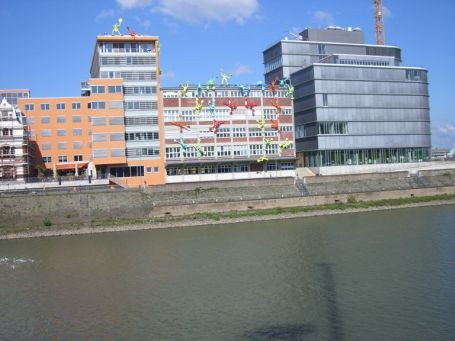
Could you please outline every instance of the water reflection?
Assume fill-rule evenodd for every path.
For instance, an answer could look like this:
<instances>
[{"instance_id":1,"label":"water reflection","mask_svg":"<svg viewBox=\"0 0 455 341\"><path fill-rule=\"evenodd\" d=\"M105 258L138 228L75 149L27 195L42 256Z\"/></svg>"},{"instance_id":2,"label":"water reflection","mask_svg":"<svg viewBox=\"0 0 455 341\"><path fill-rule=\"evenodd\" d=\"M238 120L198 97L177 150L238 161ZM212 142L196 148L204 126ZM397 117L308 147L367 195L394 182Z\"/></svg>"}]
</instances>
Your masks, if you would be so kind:
<instances>
[{"instance_id":1,"label":"water reflection","mask_svg":"<svg viewBox=\"0 0 455 341\"><path fill-rule=\"evenodd\" d=\"M259 328L251 331L245 334L247 340L255 341L272 340L281 341L281 340L285 341L304 340L307 335L314 333L315 327L311 325L303 324L288 324L286 325L275 325Z\"/></svg>"}]
</instances>

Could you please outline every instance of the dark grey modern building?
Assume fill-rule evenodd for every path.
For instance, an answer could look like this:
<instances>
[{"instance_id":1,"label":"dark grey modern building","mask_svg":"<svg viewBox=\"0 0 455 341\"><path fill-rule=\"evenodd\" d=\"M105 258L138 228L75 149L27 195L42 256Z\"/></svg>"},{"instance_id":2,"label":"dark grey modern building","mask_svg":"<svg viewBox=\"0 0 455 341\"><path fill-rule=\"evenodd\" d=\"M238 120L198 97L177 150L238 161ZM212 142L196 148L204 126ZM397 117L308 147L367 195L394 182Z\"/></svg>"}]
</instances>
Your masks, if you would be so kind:
<instances>
[{"instance_id":1,"label":"dark grey modern building","mask_svg":"<svg viewBox=\"0 0 455 341\"><path fill-rule=\"evenodd\" d=\"M401 51L399 47L370 45L364 43L363 33L357 29L330 28L325 30L307 29L301 33L300 40L283 40L264 51L265 77L267 83L274 79L289 77L295 89L294 110L296 130L296 153L305 167L383 164L428 161L431 156L431 138L427 70L414 67L405 67L401 65Z\"/></svg>"}]
</instances>

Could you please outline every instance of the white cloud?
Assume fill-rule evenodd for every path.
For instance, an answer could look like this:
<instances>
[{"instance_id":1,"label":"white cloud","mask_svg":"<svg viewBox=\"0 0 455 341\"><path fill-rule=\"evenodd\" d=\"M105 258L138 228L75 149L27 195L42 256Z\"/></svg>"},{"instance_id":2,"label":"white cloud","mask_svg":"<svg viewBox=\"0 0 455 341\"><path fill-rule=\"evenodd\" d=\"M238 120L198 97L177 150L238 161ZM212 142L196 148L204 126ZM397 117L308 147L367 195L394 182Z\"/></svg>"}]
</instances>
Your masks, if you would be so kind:
<instances>
[{"instance_id":1,"label":"white cloud","mask_svg":"<svg viewBox=\"0 0 455 341\"><path fill-rule=\"evenodd\" d=\"M102 10L95 18L96 21L100 20L107 17L115 17L116 12L112 9L108 9L106 10Z\"/></svg>"},{"instance_id":2,"label":"white cloud","mask_svg":"<svg viewBox=\"0 0 455 341\"><path fill-rule=\"evenodd\" d=\"M252 17L259 10L259 0L116 0L118 5L122 8L127 9L131 9L143 7L149 7L153 13L160 13L188 23L201 23L205 24L212 21L223 23L233 21L239 24L243 24L248 19Z\"/></svg>"},{"instance_id":3,"label":"white cloud","mask_svg":"<svg viewBox=\"0 0 455 341\"><path fill-rule=\"evenodd\" d=\"M334 25L335 21L333 16L330 12L321 10L313 12L313 21L317 22L318 24L325 25Z\"/></svg>"},{"instance_id":4,"label":"white cloud","mask_svg":"<svg viewBox=\"0 0 455 341\"><path fill-rule=\"evenodd\" d=\"M242 24L256 12L259 8L258 0L158 0L157 5L152 8L152 11L161 13L189 23L205 23L211 21L222 23L232 21Z\"/></svg>"},{"instance_id":5,"label":"white cloud","mask_svg":"<svg viewBox=\"0 0 455 341\"><path fill-rule=\"evenodd\" d=\"M239 76L245 74L251 74L252 72L251 68L247 65L241 64L237 64L231 70L230 69L228 73L234 76Z\"/></svg>"},{"instance_id":6,"label":"white cloud","mask_svg":"<svg viewBox=\"0 0 455 341\"><path fill-rule=\"evenodd\" d=\"M144 7L152 3L152 0L117 0L117 4L121 7L123 8L130 9L138 7Z\"/></svg>"},{"instance_id":7,"label":"white cloud","mask_svg":"<svg viewBox=\"0 0 455 341\"><path fill-rule=\"evenodd\" d=\"M175 74L174 72L170 70L171 71L163 72L160 77L163 80L173 80L175 78Z\"/></svg>"}]
</instances>

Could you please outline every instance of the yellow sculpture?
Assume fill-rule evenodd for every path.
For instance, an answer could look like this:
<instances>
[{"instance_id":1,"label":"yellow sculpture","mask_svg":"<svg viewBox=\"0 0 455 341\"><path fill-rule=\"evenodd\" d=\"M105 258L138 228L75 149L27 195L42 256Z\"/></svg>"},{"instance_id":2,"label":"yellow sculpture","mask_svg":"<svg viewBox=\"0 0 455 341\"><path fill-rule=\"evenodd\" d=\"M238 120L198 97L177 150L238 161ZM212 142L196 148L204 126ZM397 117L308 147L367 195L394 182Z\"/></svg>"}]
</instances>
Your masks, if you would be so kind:
<instances>
[{"instance_id":1,"label":"yellow sculpture","mask_svg":"<svg viewBox=\"0 0 455 341\"><path fill-rule=\"evenodd\" d=\"M124 18L120 17L117 22L113 25L112 35L121 35L121 31L120 33L119 28L120 27L123 21L123 19Z\"/></svg>"}]
</instances>

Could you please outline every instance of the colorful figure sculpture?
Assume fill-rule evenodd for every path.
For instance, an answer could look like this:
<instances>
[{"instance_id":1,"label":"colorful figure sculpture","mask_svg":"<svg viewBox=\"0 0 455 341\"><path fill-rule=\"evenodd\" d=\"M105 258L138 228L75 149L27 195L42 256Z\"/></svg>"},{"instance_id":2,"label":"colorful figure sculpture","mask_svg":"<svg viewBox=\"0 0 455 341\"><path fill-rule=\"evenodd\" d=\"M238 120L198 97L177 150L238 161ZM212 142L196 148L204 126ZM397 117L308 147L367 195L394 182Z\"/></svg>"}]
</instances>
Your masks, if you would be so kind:
<instances>
[{"instance_id":1,"label":"colorful figure sculpture","mask_svg":"<svg viewBox=\"0 0 455 341\"><path fill-rule=\"evenodd\" d=\"M185 152L189 147L184 141L183 137L179 137L181 138L179 140L175 140L174 138L174 142L178 143Z\"/></svg>"},{"instance_id":2,"label":"colorful figure sculpture","mask_svg":"<svg viewBox=\"0 0 455 341\"><path fill-rule=\"evenodd\" d=\"M137 34L135 31L128 26L126 28L129 35L134 39Z\"/></svg>"},{"instance_id":3,"label":"colorful figure sculpture","mask_svg":"<svg viewBox=\"0 0 455 341\"><path fill-rule=\"evenodd\" d=\"M216 117L215 116L215 99L213 98L208 101L208 110L211 117L212 118Z\"/></svg>"},{"instance_id":4,"label":"colorful figure sculpture","mask_svg":"<svg viewBox=\"0 0 455 341\"><path fill-rule=\"evenodd\" d=\"M293 94L294 96L294 87L292 85L288 84L286 90L285 96L291 99L295 98L294 97Z\"/></svg>"},{"instance_id":5,"label":"colorful figure sculpture","mask_svg":"<svg viewBox=\"0 0 455 341\"><path fill-rule=\"evenodd\" d=\"M271 122L271 128L276 130L279 131L279 120L277 119L272 119Z\"/></svg>"},{"instance_id":6,"label":"colorful figure sculpture","mask_svg":"<svg viewBox=\"0 0 455 341\"><path fill-rule=\"evenodd\" d=\"M211 91L215 91L216 89L215 83L214 83L213 79L211 79L207 82L206 86L206 90L207 92Z\"/></svg>"},{"instance_id":7,"label":"colorful figure sculpture","mask_svg":"<svg viewBox=\"0 0 455 341\"><path fill-rule=\"evenodd\" d=\"M190 130L190 125L185 123L182 118L182 116L183 115L179 114L179 121L174 122L170 122L170 124L176 126L180 128L180 132L182 135L183 131L184 130Z\"/></svg>"},{"instance_id":8,"label":"colorful figure sculpture","mask_svg":"<svg viewBox=\"0 0 455 341\"><path fill-rule=\"evenodd\" d=\"M203 95L203 89L201 84L199 83L197 86L197 97L202 97Z\"/></svg>"},{"instance_id":9,"label":"colorful figure sculpture","mask_svg":"<svg viewBox=\"0 0 455 341\"><path fill-rule=\"evenodd\" d=\"M160 54L160 43L158 40L156 43L156 52L159 57Z\"/></svg>"},{"instance_id":10,"label":"colorful figure sculpture","mask_svg":"<svg viewBox=\"0 0 455 341\"><path fill-rule=\"evenodd\" d=\"M260 129L263 133L265 130L266 121L264 117L261 118L263 119L257 120L259 130Z\"/></svg>"},{"instance_id":11,"label":"colorful figure sculpture","mask_svg":"<svg viewBox=\"0 0 455 341\"><path fill-rule=\"evenodd\" d=\"M260 87L262 93L264 93L266 88L264 83L261 81L259 81L255 84Z\"/></svg>"},{"instance_id":12,"label":"colorful figure sculpture","mask_svg":"<svg viewBox=\"0 0 455 341\"><path fill-rule=\"evenodd\" d=\"M277 82L279 82L279 87L282 88L286 88L289 83L289 79L288 78L285 78L281 79Z\"/></svg>"},{"instance_id":13,"label":"colorful figure sculpture","mask_svg":"<svg viewBox=\"0 0 455 341\"><path fill-rule=\"evenodd\" d=\"M273 140L269 138L268 139L264 139L263 144L263 149L267 149L265 148L271 146Z\"/></svg>"},{"instance_id":14,"label":"colorful figure sculpture","mask_svg":"<svg viewBox=\"0 0 455 341\"><path fill-rule=\"evenodd\" d=\"M195 103L195 108L194 106L193 110L197 117L201 117L200 116L203 106L204 100L202 99L196 98Z\"/></svg>"},{"instance_id":15,"label":"colorful figure sculpture","mask_svg":"<svg viewBox=\"0 0 455 341\"><path fill-rule=\"evenodd\" d=\"M289 148L292 144L292 143L287 137L284 142L283 142L278 145L280 152L280 156L282 152L285 149Z\"/></svg>"},{"instance_id":16,"label":"colorful figure sculpture","mask_svg":"<svg viewBox=\"0 0 455 341\"><path fill-rule=\"evenodd\" d=\"M275 99L270 101L270 103L276 110L277 115L281 113L282 110L279 98L275 98Z\"/></svg>"},{"instance_id":17,"label":"colorful figure sculpture","mask_svg":"<svg viewBox=\"0 0 455 341\"><path fill-rule=\"evenodd\" d=\"M230 115L233 115L234 111L237 109L238 105L230 98L228 98L228 100L222 104L230 108Z\"/></svg>"},{"instance_id":18,"label":"colorful figure sculpture","mask_svg":"<svg viewBox=\"0 0 455 341\"><path fill-rule=\"evenodd\" d=\"M113 35L121 35L121 31L120 33L119 28L120 27L123 21L123 19L124 18L120 17L117 22L113 25L112 34Z\"/></svg>"},{"instance_id":19,"label":"colorful figure sculpture","mask_svg":"<svg viewBox=\"0 0 455 341\"><path fill-rule=\"evenodd\" d=\"M224 121L219 121L215 119L213 121L213 125L208 129L210 130L208 131L213 132L216 136L218 132L220 126L226 122Z\"/></svg>"},{"instance_id":20,"label":"colorful figure sculpture","mask_svg":"<svg viewBox=\"0 0 455 341\"><path fill-rule=\"evenodd\" d=\"M225 73L221 68L220 70L221 80L221 84L224 85L224 84L228 85L229 84L229 80L232 75L229 75Z\"/></svg>"},{"instance_id":21,"label":"colorful figure sculpture","mask_svg":"<svg viewBox=\"0 0 455 341\"><path fill-rule=\"evenodd\" d=\"M261 163L269 160L270 159L266 156L264 155L259 158L257 160L258 163Z\"/></svg>"},{"instance_id":22,"label":"colorful figure sculpture","mask_svg":"<svg viewBox=\"0 0 455 341\"><path fill-rule=\"evenodd\" d=\"M242 96L247 97L249 96L251 90L250 86L239 85L239 88Z\"/></svg>"},{"instance_id":23,"label":"colorful figure sculpture","mask_svg":"<svg viewBox=\"0 0 455 341\"><path fill-rule=\"evenodd\" d=\"M255 109L254 109L258 104L255 102L249 102L247 97L246 99L245 97L245 107L247 110L251 110L252 112L253 117L255 114Z\"/></svg>"},{"instance_id":24,"label":"colorful figure sculpture","mask_svg":"<svg viewBox=\"0 0 455 341\"><path fill-rule=\"evenodd\" d=\"M187 84L182 84L178 85L182 88L178 93L178 96L181 97L189 97L189 92L188 94L189 88L189 82L185 83Z\"/></svg>"},{"instance_id":25,"label":"colorful figure sculpture","mask_svg":"<svg viewBox=\"0 0 455 341\"><path fill-rule=\"evenodd\" d=\"M200 139L198 139L198 143L194 146L196 150L199 157L204 157L205 155L205 151L203 147L200 143Z\"/></svg>"},{"instance_id":26,"label":"colorful figure sculpture","mask_svg":"<svg viewBox=\"0 0 455 341\"><path fill-rule=\"evenodd\" d=\"M271 94L275 94L277 91L276 80L274 80L270 83L269 88L269 90L273 93Z\"/></svg>"}]
</instances>

